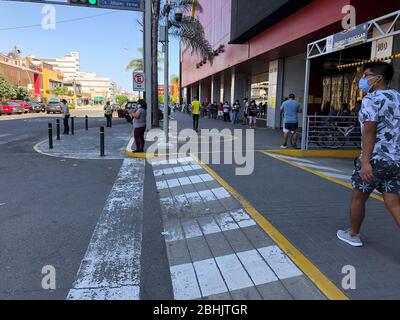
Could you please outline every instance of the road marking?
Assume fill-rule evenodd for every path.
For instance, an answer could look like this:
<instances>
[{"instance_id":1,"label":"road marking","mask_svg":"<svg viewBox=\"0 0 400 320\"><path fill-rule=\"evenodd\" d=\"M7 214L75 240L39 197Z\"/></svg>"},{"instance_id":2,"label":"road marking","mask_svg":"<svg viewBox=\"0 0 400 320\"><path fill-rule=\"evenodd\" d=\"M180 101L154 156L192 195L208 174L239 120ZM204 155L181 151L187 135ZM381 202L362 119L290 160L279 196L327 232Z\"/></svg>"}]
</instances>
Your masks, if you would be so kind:
<instances>
[{"instance_id":1,"label":"road marking","mask_svg":"<svg viewBox=\"0 0 400 320\"><path fill-rule=\"evenodd\" d=\"M282 155L278 154L280 155L276 155L280 158L281 158L291 161L297 161L306 163L315 164L316 164L316 162L309 160L305 159L301 159L287 156Z\"/></svg>"},{"instance_id":2,"label":"road marking","mask_svg":"<svg viewBox=\"0 0 400 320\"><path fill-rule=\"evenodd\" d=\"M224 279L230 291L242 289L254 286L254 284L243 267L235 253L231 255L229 255L215 258L216 261Z\"/></svg>"},{"instance_id":3,"label":"road marking","mask_svg":"<svg viewBox=\"0 0 400 320\"><path fill-rule=\"evenodd\" d=\"M325 174L320 172L300 165L284 159L281 159L273 154L270 153L265 151L259 151L262 153L268 156L298 168L318 176L322 178L340 185L350 189L353 190L352 184L333 178ZM371 193L371 197L375 199L383 202L384 200L382 196L373 193L372 195Z\"/></svg>"},{"instance_id":4,"label":"road marking","mask_svg":"<svg viewBox=\"0 0 400 320\"><path fill-rule=\"evenodd\" d=\"M206 259L208 260L198 261L193 263L196 273L200 287L201 291L203 297L224 293L228 291L227 287L214 259Z\"/></svg>"},{"instance_id":5,"label":"road marking","mask_svg":"<svg viewBox=\"0 0 400 320\"><path fill-rule=\"evenodd\" d=\"M344 172L343 171L336 169L324 166L310 164L302 163L299 161L294 161L295 164L301 165L305 167L313 169L317 169L325 171L330 171L340 173Z\"/></svg>"},{"instance_id":6,"label":"road marking","mask_svg":"<svg viewBox=\"0 0 400 320\"><path fill-rule=\"evenodd\" d=\"M260 253L278 277L281 280L298 276L302 275L302 273L288 257L280 250L278 246L272 246L259 249Z\"/></svg>"},{"instance_id":7,"label":"road marking","mask_svg":"<svg viewBox=\"0 0 400 320\"><path fill-rule=\"evenodd\" d=\"M78 271L77 278L68 294L67 300L115 300L119 299L126 300L138 300L140 284L140 263L142 232L143 204L143 191L145 160L125 159L102 212L83 260Z\"/></svg>"},{"instance_id":8,"label":"road marking","mask_svg":"<svg viewBox=\"0 0 400 320\"><path fill-rule=\"evenodd\" d=\"M324 172L323 173L330 177L338 179L341 179L347 181L351 180L351 175L335 174L336 173Z\"/></svg>"},{"instance_id":9,"label":"road marking","mask_svg":"<svg viewBox=\"0 0 400 320\"><path fill-rule=\"evenodd\" d=\"M195 184L212 181L215 180L208 174L202 174L204 175L199 175L191 176L163 181L156 182L158 190L164 190L162 189L172 188L180 186L184 186L188 185Z\"/></svg>"},{"instance_id":10,"label":"road marking","mask_svg":"<svg viewBox=\"0 0 400 320\"><path fill-rule=\"evenodd\" d=\"M190 264L180 265L170 267L171 277L174 295L175 300L192 300L197 299L202 297L199 286L194 269L193 264L189 263Z\"/></svg>"},{"instance_id":11,"label":"road marking","mask_svg":"<svg viewBox=\"0 0 400 320\"><path fill-rule=\"evenodd\" d=\"M237 254L241 262L244 266L246 270L249 274L255 285L260 285L273 282L279 280L272 270L263 259L263 258L257 250L250 250L245 252L241 252Z\"/></svg>"},{"instance_id":12,"label":"road marking","mask_svg":"<svg viewBox=\"0 0 400 320\"><path fill-rule=\"evenodd\" d=\"M349 298L309 260L280 232L256 209L239 193L232 187L213 170L208 166L200 161L195 155L191 156L217 181L235 198L238 200L245 210L258 224L277 244L280 248L301 270L321 291L328 299L335 300L348 300ZM287 160L281 159L282 162Z\"/></svg>"}]
</instances>

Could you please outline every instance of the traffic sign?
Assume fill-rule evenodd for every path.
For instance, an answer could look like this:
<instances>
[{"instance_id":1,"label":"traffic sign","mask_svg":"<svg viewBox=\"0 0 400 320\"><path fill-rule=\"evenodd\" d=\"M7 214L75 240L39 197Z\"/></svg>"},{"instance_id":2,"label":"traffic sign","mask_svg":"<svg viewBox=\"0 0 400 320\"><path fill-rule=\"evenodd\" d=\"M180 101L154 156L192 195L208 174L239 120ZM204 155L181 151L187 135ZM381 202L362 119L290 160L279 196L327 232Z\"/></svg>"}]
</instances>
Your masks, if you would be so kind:
<instances>
[{"instance_id":1,"label":"traffic sign","mask_svg":"<svg viewBox=\"0 0 400 320\"><path fill-rule=\"evenodd\" d=\"M140 11L144 11L144 0L99 0L98 3L98 8L114 9L129 10Z\"/></svg>"},{"instance_id":2,"label":"traffic sign","mask_svg":"<svg viewBox=\"0 0 400 320\"><path fill-rule=\"evenodd\" d=\"M145 76L143 72L134 72L133 75L133 90L136 91L144 91L145 89Z\"/></svg>"},{"instance_id":3,"label":"traffic sign","mask_svg":"<svg viewBox=\"0 0 400 320\"><path fill-rule=\"evenodd\" d=\"M73 6L85 6L89 8L113 9L116 10L141 11L145 11L145 7L144 0L7 0L5 1L28 2L32 2L46 4L64 5Z\"/></svg>"}]
</instances>

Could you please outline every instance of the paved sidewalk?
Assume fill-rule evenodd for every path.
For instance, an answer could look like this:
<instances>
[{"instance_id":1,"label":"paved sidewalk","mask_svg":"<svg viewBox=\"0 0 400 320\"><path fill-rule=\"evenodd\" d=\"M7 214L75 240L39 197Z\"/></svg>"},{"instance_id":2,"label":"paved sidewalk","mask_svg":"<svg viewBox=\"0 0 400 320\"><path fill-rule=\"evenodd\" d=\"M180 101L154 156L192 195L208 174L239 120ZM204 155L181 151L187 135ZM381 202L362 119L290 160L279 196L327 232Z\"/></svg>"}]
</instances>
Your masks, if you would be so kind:
<instances>
[{"instance_id":1,"label":"paved sidewalk","mask_svg":"<svg viewBox=\"0 0 400 320\"><path fill-rule=\"evenodd\" d=\"M61 134L61 139L59 142L56 138L56 129L54 124L53 126L53 149L49 149L48 139L42 141L35 146L35 150L40 153L56 157L79 159L122 159L126 158L126 147L132 136L132 126L127 123L123 120L114 120L113 128L105 128L105 157L100 157L100 140L99 127L91 128L87 131L81 129L75 131L75 134L65 135Z\"/></svg>"},{"instance_id":2,"label":"paved sidewalk","mask_svg":"<svg viewBox=\"0 0 400 320\"><path fill-rule=\"evenodd\" d=\"M324 295L311 282L249 216L237 200L198 164L190 156L163 161L152 160L162 210L168 254L175 299L217 299L228 300L232 299L253 300L263 299L274 300L301 299L325 299Z\"/></svg>"},{"instance_id":3,"label":"paved sidewalk","mask_svg":"<svg viewBox=\"0 0 400 320\"><path fill-rule=\"evenodd\" d=\"M256 151L255 156L255 171L250 176L236 176L234 165L210 165L226 182L234 188L246 199L324 274L351 299L400 299L400 252L396 244L400 243L400 234L398 228L382 202L376 198L368 202L366 220L361 233L365 244L364 248L353 248L336 239L336 230L349 227L349 208L351 193L348 183L352 168L352 160L286 158L291 164L281 160ZM256 150L276 149L280 142L281 132L265 129L255 130ZM342 272L344 266L353 266L356 271L356 290L342 290L342 281L345 276ZM201 119L200 128L232 128L231 124L218 121ZM177 114L179 128L186 128L191 126L190 116ZM305 169L322 173L332 179L307 171ZM344 183L338 183L333 180L338 180ZM302 165L296 167L293 163Z\"/></svg>"}]
</instances>

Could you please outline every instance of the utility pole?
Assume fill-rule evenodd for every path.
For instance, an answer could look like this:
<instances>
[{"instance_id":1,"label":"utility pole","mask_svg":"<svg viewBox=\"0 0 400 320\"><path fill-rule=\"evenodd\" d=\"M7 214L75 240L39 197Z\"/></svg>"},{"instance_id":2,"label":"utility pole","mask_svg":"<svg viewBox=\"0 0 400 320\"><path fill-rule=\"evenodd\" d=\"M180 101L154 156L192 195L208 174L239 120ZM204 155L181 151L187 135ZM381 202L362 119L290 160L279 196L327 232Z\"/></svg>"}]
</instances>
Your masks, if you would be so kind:
<instances>
[{"instance_id":1,"label":"utility pole","mask_svg":"<svg viewBox=\"0 0 400 320\"><path fill-rule=\"evenodd\" d=\"M152 52L151 25L152 15L152 1L150 0L145 1L144 24L143 28L144 36L144 49L145 77L145 83L146 101L148 108L147 113L146 126L149 131L152 127L152 96L151 92L152 88L152 68L151 70Z\"/></svg>"},{"instance_id":2,"label":"utility pole","mask_svg":"<svg viewBox=\"0 0 400 320\"><path fill-rule=\"evenodd\" d=\"M164 13L165 15L165 40L164 49L165 53L164 58L164 131L166 140L165 143L168 144L169 142L169 20L170 4L168 0L166 2L166 8Z\"/></svg>"}]
</instances>

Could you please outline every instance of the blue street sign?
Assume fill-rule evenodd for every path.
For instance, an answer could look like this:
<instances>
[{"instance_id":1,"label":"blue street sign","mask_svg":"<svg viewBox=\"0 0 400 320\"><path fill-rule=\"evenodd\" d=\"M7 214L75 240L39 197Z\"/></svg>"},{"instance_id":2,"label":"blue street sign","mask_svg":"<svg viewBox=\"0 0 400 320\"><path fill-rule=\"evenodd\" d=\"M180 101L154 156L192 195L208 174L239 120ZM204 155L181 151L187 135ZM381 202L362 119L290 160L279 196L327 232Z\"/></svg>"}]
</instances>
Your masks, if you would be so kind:
<instances>
[{"instance_id":1,"label":"blue street sign","mask_svg":"<svg viewBox=\"0 0 400 320\"><path fill-rule=\"evenodd\" d=\"M99 0L98 5L99 8L116 9L130 10L137 11L144 11L144 1L142 0Z\"/></svg>"}]
</instances>

